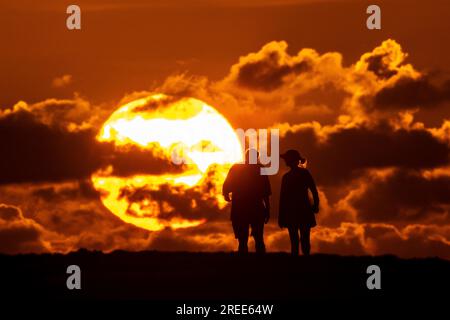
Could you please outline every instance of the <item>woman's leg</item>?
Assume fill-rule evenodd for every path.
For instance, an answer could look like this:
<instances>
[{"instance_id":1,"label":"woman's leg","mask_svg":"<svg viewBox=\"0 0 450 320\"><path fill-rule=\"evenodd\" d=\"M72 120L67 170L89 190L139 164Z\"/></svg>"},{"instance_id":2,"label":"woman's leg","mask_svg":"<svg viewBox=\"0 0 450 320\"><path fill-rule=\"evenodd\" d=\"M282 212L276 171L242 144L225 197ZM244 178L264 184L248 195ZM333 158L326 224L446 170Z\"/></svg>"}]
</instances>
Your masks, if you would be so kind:
<instances>
[{"instance_id":1,"label":"woman's leg","mask_svg":"<svg viewBox=\"0 0 450 320\"><path fill-rule=\"evenodd\" d=\"M302 251L303 255L309 255L310 253L310 229L312 229L308 226L301 226L300 229L300 238Z\"/></svg>"},{"instance_id":2,"label":"woman's leg","mask_svg":"<svg viewBox=\"0 0 450 320\"><path fill-rule=\"evenodd\" d=\"M291 251L292 255L299 255L299 232L298 227L290 227L288 228L291 244Z\"/></svg>"}]
</instances>

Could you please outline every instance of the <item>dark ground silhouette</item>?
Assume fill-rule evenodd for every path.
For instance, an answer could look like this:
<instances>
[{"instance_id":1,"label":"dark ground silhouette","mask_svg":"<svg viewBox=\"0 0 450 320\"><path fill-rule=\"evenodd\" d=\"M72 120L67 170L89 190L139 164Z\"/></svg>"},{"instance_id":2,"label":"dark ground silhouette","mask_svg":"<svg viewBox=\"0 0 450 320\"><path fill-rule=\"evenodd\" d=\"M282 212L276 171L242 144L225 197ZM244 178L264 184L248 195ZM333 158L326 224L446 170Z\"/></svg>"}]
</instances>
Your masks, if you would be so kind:
<instances>
[{"instance_id":1,"label":"dark ground silhouette","mask_svg":"<svg viewBox=\"0 0 450 320\"><path fill-rule=\"evenodd\" d=\"M82 250L66 255L54 254L9 256L0 254L0 267L2 271L2 281L3 299L38 300L42 299L73 300L109 299L170 300L188 301L199 300L234 300L297 301L330 299L350 301L374 299L379 299L387 301L436 299L445 301L450 285L450 261L435 258L425 259L402 259L392 256L366 257L358 257L330 255L314 255L307 257L292 257L286 253L269 253L263 256L252 254L241 256L231 253L138 252L117 251L109 254ZM82 289L69 291L66 287L66 267L72 264L80 265L82 275ZM381 290L368 290L366 286L366 267L374 263L381 268Z\"/></svg>"}]
</instances>

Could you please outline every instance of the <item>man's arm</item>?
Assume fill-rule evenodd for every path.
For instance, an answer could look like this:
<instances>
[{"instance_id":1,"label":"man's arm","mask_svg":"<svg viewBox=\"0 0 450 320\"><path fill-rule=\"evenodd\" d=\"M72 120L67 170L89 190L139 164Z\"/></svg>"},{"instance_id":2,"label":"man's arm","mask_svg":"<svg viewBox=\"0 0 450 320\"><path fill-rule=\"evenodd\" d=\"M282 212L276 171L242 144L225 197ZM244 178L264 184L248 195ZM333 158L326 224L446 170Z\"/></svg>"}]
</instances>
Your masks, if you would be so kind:
<instances>
[{"instance_id":1,"label":"man's arm","mask_svg":"<svg viewBox=\"0 0 450 320\"><path fill-rule=\"evenodd\" d=\"M231 193L223 193L223 194L225 201L230 202L231 201L230 194Z\"/></svg>"},{"instance_id":2,"label":"man's arm","mask_svg":"<svg viewBox=\"0 0 450 320\"><path fill-rule=\"evenodd\" d=\"M269 179L267 175L265 175L264 177L263 175L264 181L264 195L263 200L265 208L265 223L267 224L270 218L270 202L271 188Z\"/></svg>"},{"instance_id":3,"label":"man's arm","mask_svg":"<svg viewBox=\"0 0 450 320\"><path fill-rule=\"evenodd\" d=\"M264 204L265 208L265 221L264 219L265 224L267 224L270 218L270 200L269 196L265 196L263 199Z\"/></svg>"},{"instance_id":4,"label":"man's arm","mask_svg":"<svg viewBox=\"0 0 450 320\"><path fill-rule=\"evenodd\" d=\"M224 199L228 202L230 202L231 201L230 194L232 192L233 178L233 166L229 171L227 176L224 182L222 190L222 195L223 193Z\"/></svg>"}]
</instances>

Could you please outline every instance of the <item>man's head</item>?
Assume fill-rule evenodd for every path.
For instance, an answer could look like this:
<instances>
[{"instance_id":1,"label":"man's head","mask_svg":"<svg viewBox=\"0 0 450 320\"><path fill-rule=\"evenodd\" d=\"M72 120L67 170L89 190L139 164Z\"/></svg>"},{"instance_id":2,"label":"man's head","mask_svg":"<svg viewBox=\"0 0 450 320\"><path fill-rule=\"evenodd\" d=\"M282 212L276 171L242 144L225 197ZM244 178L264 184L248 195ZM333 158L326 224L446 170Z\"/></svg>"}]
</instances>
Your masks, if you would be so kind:
<instances>
[{"instance_id":1,"label":"man's head","mask_svg":"<svg viewBox=\"0 0 450 320\"><path fill-rule=\"evenodd\" d=\"M256 149L250 148L246 150L245 155L245 163L248 164L256 164L258 163L259 155L258 151Z\"/></svg>"}]
</instances>

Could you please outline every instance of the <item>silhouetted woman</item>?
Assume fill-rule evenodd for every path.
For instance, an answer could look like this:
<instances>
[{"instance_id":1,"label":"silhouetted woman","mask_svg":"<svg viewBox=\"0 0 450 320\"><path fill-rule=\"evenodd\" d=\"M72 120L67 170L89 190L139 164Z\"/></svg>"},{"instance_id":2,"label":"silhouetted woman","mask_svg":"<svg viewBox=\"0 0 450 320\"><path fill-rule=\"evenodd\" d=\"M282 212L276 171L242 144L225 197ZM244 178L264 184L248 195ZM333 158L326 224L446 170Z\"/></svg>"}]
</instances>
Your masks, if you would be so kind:
<instances>
[{"instance_id":1,"label":"silhouetted woman","mask_svg":"<svg viewBox=\"0 0 450 320\"><path fill-rule=\"evenodd\" d=\"M285 174L282 179L279 208L279 214L278 223L281 228L288 228L291 244L291 251L293 255L299 255L299 239L301 243L302 253L309 256L310 250L310 229L316 225L315 215L319 210L319 197L315 183L311 175L307 169L299 166L300 162L302 165L306 161L297 150L289 150L281 156L289 168L290 166L290 171ZM310 200L308 190L311 191L313 198L313 205Z\"/></svg>"}]
</instances>

